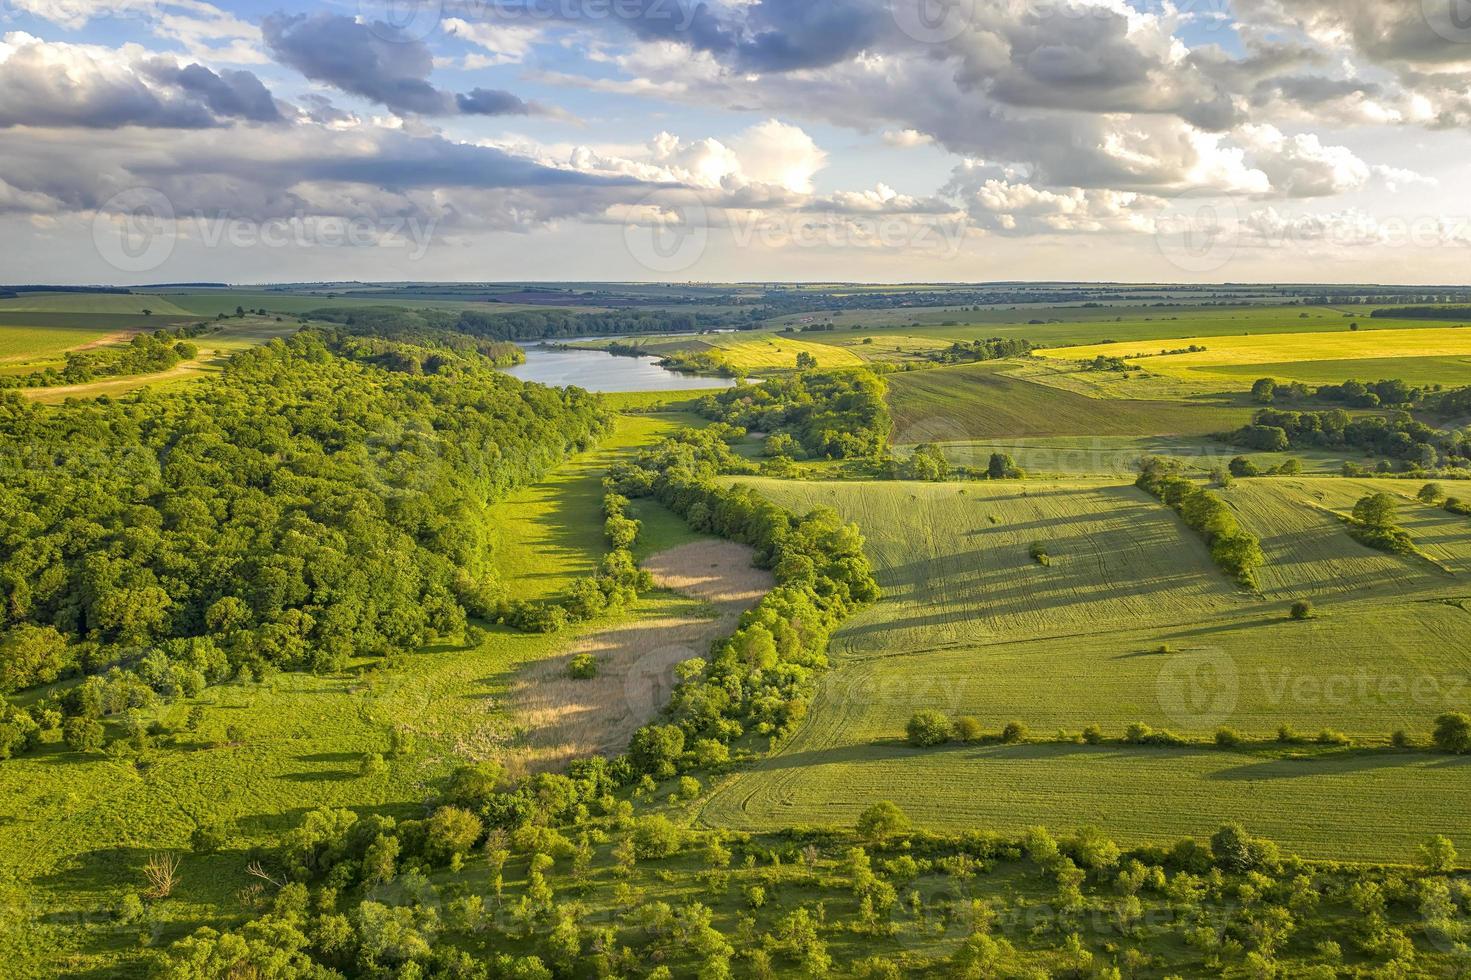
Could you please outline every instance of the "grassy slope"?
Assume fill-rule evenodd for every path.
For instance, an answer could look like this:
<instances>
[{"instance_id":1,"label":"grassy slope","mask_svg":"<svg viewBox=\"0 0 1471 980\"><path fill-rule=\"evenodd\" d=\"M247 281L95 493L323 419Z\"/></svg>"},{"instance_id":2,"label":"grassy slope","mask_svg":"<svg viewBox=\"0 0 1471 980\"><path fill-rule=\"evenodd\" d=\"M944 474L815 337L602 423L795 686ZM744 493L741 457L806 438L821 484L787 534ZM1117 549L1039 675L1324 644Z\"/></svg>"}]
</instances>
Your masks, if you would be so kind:
<instances>
[{"instance_id":1,"label":"grassy slope","mask_svg":"<svg viewBox=\"0 0 1471 980\"><path fill-rule=\"evenodd\" d=\"M895 442L902 443L997 438L1027 438L1076 435L1201 435L1232 429L1250 420L1250 409L1204 404L1116 398L1095 398L1006 376L1003 364L977 364L896 374L889 378L890 400L895 420Z\"/></svg>"},{"instance_id":2,"label":"grassy slope","mask_svg":"<svg viewBox=\"0 0 1471 980\"><path fill-rule=\"evenodd\" d=\"M808 723L782 754L738 780L705 811L709 821L744 827L847 822L862 801L890 796L941 827L1067 825L1096 817L1121 837L1139 841L1207 830L1233 812L1289 844L1317 854L1398 859L1463 789L1465 770L1442 758L1413 756L1266 764L1221 753L1136 750L972 749L918 756L896 745L909 714L922 707L976 716L992 731L1016 717L1041 734L1098 723L1115 736L1135 720L1203 737L1223 723L1265 737L1284 722L1306 732L1331 727L1379 741L1401 726L1423 738L1436 714L1457 706L1471 662L1471 615L1431 599L1456 583L1414 561L1367 553L1343 534L1334 546L1373 570L1356 579L1347 565L1291 588L1268 577L1269 602L1226 585L1193 535L1135 490L1099 481L950 485L794 483L762 480L759 489L795 510L827 502L864 527L886 596L834 637L835 670L826 677ZM1286 480L1240 482L1229 498L1273 498L1276 511L1304 510ZM1341 848L1299 816L1303 807L1335 809L1335 827L1352 827ZM1323 600L1323 617L1304 624L1285 619L1286 601L1307 593ZM1423 821L1407 818L1382 833L1385 801L1403 796ZM1029 559L1030 543L1043 543L1054 563L1045 569ZM1151 794L1176 793L1187 805L1147 806ZM1272 788L1243 803L1241 781ZM1286 563L1282 540L1268 535L1267 551Z\"/></svg>"}]
</instances>

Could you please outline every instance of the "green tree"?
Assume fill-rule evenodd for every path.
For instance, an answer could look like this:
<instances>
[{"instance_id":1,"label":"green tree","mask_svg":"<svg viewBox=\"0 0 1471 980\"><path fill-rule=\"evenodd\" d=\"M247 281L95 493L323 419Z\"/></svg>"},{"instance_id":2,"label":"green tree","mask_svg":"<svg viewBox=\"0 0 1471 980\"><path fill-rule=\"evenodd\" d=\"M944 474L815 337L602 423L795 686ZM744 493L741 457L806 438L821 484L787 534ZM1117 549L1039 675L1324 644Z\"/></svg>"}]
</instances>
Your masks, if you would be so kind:
<instances>
[{"instance_id":1,"label":"green tree","mask_svg":"<svg viewBox=\"0 0 1471 980\"><path fill-rule=\"evenodd\" d=\"M857 831L864 838L873 841L880 841L890 837L906 833L910 825L909 819L893 801L883 800L874 803L863 810L857 821Z\"/></svg>"},{"instance_id":2,"label":"green tree","mask_svg":"<svg viewBox=\"0 0 1471 980\"><path fill-rule=\"evenodd\" d=\"M914 747L931 747L949 742L953 730L951 722L944 713L931 709L925 709L913 714L906 727L907 740Z\"/></svg>"},{"instance_id":3,"label":"green tree","mask_svg":"<svg viewBox=\"0 0 1471 980\"><path fill-rule=\"evenodd\" d=\"M1441 751L1459 754L1471 753L1471 715L1453 712L1441 715L1436 720L1431 742Z\"/></svg>"},{"instance_id":4,"label":"green tree","mask_svg":"<svg viewBox=\"0 0 1471 980\"><path fill-rule=\"evenodd\" d=\"M1387 493L1379 492L1361 498L1355 505L1352 514L1354 521L1364 527L1375 530L1383 530L1395 527L1397 522L1398 503L1395 497Z\"/></svg>"}]
</instances>

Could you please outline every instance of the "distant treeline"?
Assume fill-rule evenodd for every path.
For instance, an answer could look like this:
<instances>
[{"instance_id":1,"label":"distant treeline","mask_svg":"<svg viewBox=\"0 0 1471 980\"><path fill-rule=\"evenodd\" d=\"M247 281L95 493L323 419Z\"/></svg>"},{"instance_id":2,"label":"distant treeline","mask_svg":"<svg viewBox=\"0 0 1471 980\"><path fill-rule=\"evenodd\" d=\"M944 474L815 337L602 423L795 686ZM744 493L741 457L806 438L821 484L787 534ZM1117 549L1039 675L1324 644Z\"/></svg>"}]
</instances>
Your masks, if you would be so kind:
<instances>
[{"instance_id":1,"label":"distant treeline","mask_svg":"<svg viewBox=\"0 0 1471 980\"><path fill-rule=\"evenodd\" d=\"M1412 307L1397 307L1377 309L1370 314L1371 318L1446 320L1471 321L1471 306L1416 306Z\"/></svg>"},{"instance_id":2,"label":"distant treeline","mask_svg":"<svg viewBox=\"0 0 1471 980\"><path fill-rule=\"evenodd\" d=\"M327 308L312 312L315 318L341 324L358 332L399 339L425 335L456 334L496 341L518 341L611 335L694 332L714 327L754 327L747 317L705 313L635 310L620 310L603 313L580 313L555 309L507 312L458 311L427 308L410 310L398 306L357 308Z\"/></svg>"}]
</instances>

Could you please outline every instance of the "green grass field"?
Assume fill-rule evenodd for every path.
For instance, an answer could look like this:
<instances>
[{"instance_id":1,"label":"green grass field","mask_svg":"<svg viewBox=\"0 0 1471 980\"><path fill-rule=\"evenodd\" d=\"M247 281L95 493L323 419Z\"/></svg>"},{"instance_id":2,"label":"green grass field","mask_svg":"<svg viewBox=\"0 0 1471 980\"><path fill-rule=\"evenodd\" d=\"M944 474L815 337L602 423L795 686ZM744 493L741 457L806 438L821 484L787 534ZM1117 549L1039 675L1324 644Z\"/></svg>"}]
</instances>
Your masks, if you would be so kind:
<instances>
[{"instance_id":1,"label":"green grass field","mask_svg":"<svg viewBox=\"0 0 1471 980\"><path fill-rule=\"evenodd\" d=\"M1186 835L1204 836L1225 821L1240 820L1303 857L1378 862L1408 862L1427 832L1447 833L1462 850L1471 845L1471 835L1457 813L1463 808L1471 761L1418 756L1346 755L1309 761L1263 758L1207 749L1132 749L1074 746L967 747L922 751L897 746L859 747L803 734L786 751L720 788L700 815L707 825L755 831L787 826L836 827L851 825L869 800L896 799L922 826L957 832L982 826L1016 834L1037 825L1068 829L1092 823L1128 844L1167 843ZM830 715L827 690L813 711Z\"/></svg>"},{"instance_id":2,"label":"green grass field","mask_svg":"<svg viewBox=\"0 0 1471 980\"><path fill-rule=\"evenodd\" d=\"M1005 363L997 362L901 373L889 377L890 402L894 417L894 438L897 443L946 442L999 438L1022 439L1057 436L1098 435L1103 436L1204 435L1234 429L1250 420L1251 409L1214 403L1092 397L1007 376Z\"/></svg>"},{"instance_id":3,"label":"green grass field","mask_svg":"<svg viewBox=\"0 0 1471 980\"><path fill-rule=\"evenodd\" d=\"M47 293L22 293L14 298L0 298L0 313L21 312L69 313L74 314L119 314L142 315L145 309L157 315L187 317L196 312L177 305L168 298L153 293L103 293L69 292Z\"/></svg>"},{"instance_id":4,"label":"green grass field","mask_svg":"<svg viewBox=\"0 0 1471 980\"><path fill-rule=\"evenodd\" d=\"M1240 781L1263 789L1237 815L1306 853L1386 860L1401 858L1414 834L1377 833L1385 801L1406 793L1426 820L1460 793L1466 770L1422 757L1252 761L1212 752L1164 753L1156 749L957 749L919 755L900 746L906 719L923 707L978 717L991 732L1017 718L1042 737L1096 723L1115 738L1134 721L1205 739L1221 724L1267 739L1284 723L1309 734L1328 727L1380 746L1400 727L1424 741L1437 714L1462 707L1471 688L1471 614L1441 600L1465 589L1429 564L1366 550L1300 496L1300 487L1334 487L1338 506L1387 481L1241 480L1227 496L1265 540L1264 599L1240 591L1216 571L1198 538L1157 502L1131 487L1100 480L941 484L746 481L795 511L826 503L862 526L886 596L839 631L832 644L836 664L800 733L781 753L719 794L704 814L711 823L744 828L843 823L860 800L889 795L941 829L1098 821L1122 838L1147 841L1202 830L1239 806ZM1342 846L1287 813L1329 806L1352 839ZM1288 620L1286 605L1303 596L1320 600L1321 616L1305 623ZM1150 784L1176 794L1166 812L1143 806ZM1459 556L1467 544L1442 532L1438 543ZM1031 558L1032 545L1042 545L1052 563L1044 567Z\"/></svg>"},{"instance_id":5,"label":"green grass field","mask_svg":"<svg viewBox=\"0 0 1471 980\"><path fill-rule=\"evenodd\" d=\"M575 578L593 573L608 548L604 533L602 476L621 457L653 445L685 426L703 424L699 417L678 413L617 416L615 433L596 449L572 458L539 483L515 493L493 506L491 540L495 566L503 583L517 598L538 599L560 592ZM695 537L673 513L653 502L642 501L632 507L629 515L643 522L637 553L642 555L664 550Z\"/></svg>"}]
</instances>

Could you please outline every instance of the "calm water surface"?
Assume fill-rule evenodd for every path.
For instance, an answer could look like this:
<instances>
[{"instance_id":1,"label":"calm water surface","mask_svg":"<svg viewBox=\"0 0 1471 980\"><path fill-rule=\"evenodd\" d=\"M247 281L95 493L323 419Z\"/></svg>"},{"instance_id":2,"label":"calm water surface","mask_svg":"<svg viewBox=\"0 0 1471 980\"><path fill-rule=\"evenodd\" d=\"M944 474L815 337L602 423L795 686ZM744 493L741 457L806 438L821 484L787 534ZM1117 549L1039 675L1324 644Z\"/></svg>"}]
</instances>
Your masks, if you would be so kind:
<instances>
[{"instance_id":1,"label":"calm water surface","mask_svg":"<svg viewBox=\"0 0 1471 980\"><path fill-rule=\"evenodd\" d=\"M591 350L559 350L538 346L525 346L526 363L506 369L506 373L521 380L555 386L576 386L596 392L669 391L734 387L735 380L704 377L673 372L658 366L654 357L624 357Z\"/></svg>"}]
</instances>

